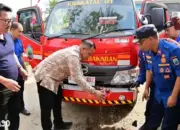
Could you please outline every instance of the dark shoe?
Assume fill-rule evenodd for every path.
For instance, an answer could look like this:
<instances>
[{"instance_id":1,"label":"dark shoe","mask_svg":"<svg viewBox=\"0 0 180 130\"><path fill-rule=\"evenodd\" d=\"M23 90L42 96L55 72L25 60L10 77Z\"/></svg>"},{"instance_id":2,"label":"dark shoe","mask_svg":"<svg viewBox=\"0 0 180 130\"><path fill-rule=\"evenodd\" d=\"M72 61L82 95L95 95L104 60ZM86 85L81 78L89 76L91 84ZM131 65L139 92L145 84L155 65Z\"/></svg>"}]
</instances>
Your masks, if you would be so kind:
<instances>
[{"instance_id":1,"label":"dark shoe","mask_svg":"<svg viewBox=\"0 0 180 130\"><path fill-rule=\"evenodd\" d=\"M73 123L71 122L64 122L62 123L57 126L55 124L54 130L67 130L71 128Z\"/></svg>"},{"instance_id":2,"label":"dark shoe","mask_svg":"<svg viewBox=\"0 0 180 130\"><path fill-rule=\"evenodd\" d=\"M27 116L29 116L31 114L28 110L24 109L20 112L23 114Z\"/></svg>"}]
</instances>

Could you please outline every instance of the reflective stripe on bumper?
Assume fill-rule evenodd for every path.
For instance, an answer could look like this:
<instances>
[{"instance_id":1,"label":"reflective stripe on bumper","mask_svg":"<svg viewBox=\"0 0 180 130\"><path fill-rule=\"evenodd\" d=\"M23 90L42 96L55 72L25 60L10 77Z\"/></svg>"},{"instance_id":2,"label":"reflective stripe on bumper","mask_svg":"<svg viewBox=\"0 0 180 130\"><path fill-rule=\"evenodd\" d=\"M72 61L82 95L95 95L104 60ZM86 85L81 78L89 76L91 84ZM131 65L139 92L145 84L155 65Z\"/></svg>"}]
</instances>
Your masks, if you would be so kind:
<instances>
[{"instance_id":1,"label":"reflective stripe on bumper","mask_svg":"<svg viewBox=\"0 0 180 130\"><path fill-rule=\"evenodd\" d=\"M127 104L132 105L133 103L133 101L131 100L123 100L125 101L115 100L111 101L109 100L103 101L101 102L97 100L85 99L76 98L72 97L64 97L64 100L68 102L72 102L81 103L88 104L101 105L101 104L104 105L126 105Z\"/></svg>"}]
</instances>

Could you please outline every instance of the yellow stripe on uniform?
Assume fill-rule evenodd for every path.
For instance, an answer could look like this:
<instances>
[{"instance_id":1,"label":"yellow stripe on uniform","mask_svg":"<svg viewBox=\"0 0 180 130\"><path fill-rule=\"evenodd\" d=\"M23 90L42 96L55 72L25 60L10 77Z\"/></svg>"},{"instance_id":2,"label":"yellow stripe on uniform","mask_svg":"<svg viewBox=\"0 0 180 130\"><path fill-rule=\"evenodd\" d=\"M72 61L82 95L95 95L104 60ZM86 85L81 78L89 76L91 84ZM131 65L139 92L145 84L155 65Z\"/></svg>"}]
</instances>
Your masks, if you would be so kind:
<instances>
[{"instance_id":1,"label":"yellow stripe on uniform","mask_svg":"<svg viewBox=\"0 0 180 130\"><path fill-rule=\"evenodd\" d=\"M84 99L81 100L85 103L86 103L88 102Z\"/></svg>"},{"instance_id":2,"label":"yellow stripe on uniform","mask_svg":"<svg viewBox=\"0 0 180 130\"><path fill-rule=\"evenodd\" d=\"M75 102L73 101L76 101L71 97L70 96L71 101Z\"/></svg>"},{"instance_id":3,"label":"yellow stripe on uniform","mask_svg":"<svg viewBox=\"0 0 180 130\"><path fill-rule=\"evenodd\" d=\"M64 97L66 101L68 101L70 100L66 97Z\"/></svg>"},{"instance_id":4,"label":"yellow stripe on uniform","mask_svg":"<svg viewBox=\"0 0 180 130\"><path fill-rule=\"evenodd\" d=\"M114 100L115 104L121 104L116 100Z\"/></svg>"},{"instance_id":5,"label":"yellow stripe on uniform","mask_svg":"<svg viewBox=\"0 0 180 130\"><path fill-rule=\"evenodd\" d=\"M81 102L79 98L77 98L75 99L79 102Z\"/></svg>"},{"instance_id":6,"label":"yellow stripe on uniform","mask_svg":"<svg viewBox=\"0 0 180 130\"><path fill-rule=\"evenodd\" d=\"M88 101L92 104L93 103L89 98Z\"/></svg>"}]
</instances>

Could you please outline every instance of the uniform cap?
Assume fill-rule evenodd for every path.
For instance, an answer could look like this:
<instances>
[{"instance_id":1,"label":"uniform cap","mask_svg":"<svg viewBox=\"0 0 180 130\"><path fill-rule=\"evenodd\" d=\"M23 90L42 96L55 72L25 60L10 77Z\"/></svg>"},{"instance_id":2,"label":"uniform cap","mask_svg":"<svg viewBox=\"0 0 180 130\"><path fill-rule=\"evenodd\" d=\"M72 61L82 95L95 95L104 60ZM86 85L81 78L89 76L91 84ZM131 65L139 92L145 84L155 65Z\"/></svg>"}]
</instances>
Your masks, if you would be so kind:
<instances>
[{"instance_id":1,"label":"uniform cap","mask_svg":"<svg viewBox=\"0 0 180 130\"><path fill-rule=\"evenodd\" d=\"M157 35L158 32L157 31L156 27L152 24L147 24L149 25L144 25L137 29L136 32L136 37L135 41L136 43L140 41L142 39L148 38L148 37L152 36Z\"/></svg>"}]
</instances>

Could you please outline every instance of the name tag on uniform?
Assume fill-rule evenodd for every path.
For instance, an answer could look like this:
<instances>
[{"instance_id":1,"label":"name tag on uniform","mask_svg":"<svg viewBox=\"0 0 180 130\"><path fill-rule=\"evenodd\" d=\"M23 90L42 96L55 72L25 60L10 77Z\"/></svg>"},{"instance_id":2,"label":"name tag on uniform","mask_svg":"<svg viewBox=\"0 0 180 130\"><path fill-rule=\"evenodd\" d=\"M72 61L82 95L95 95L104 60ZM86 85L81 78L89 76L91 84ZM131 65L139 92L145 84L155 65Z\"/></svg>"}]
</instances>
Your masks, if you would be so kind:
<instances>
[{"instance_id":1,"label":"name tag on uniform","mask_svg":"<svg viewBox=\"0 0 180 130\"><path fill-rule=\"evenodd\" d=\"M158 64L159 67L170 66L170 64Z\"/></svg>"}]
</instances>

